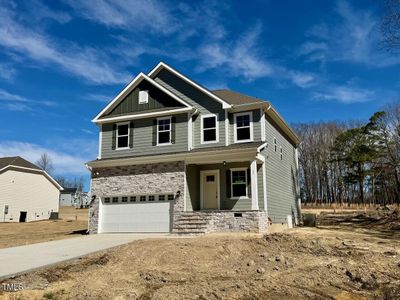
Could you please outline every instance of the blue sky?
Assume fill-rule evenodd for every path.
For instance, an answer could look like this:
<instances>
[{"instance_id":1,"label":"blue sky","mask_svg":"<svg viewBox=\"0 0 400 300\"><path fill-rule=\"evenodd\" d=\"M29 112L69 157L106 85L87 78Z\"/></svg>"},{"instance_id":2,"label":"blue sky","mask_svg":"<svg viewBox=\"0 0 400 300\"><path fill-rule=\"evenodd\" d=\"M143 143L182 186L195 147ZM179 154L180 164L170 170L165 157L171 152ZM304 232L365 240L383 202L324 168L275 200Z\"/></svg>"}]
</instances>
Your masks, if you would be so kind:
<instances>
[{"instance_id":1,"label":"blue sky","mask_svg":"<svg viewBox=\"0 0 400 300\"><path fill-rule=\"evenodd\" d=\"M289 123L329 120L366 119L385 104L399 98L400 78L400 57L386 52L380 48L379 24L382 12L379 1L201 1L122 1L80 1L76 0L11 2L0 0L0 156L20 155L34 162L45 151L53 158L57 174L72 176L89 175L82 163L97 157L97 127L89 121L140 71L147 72L162 60L210 89L227 88L271 101Z\"/></svg>"}]
</instances>

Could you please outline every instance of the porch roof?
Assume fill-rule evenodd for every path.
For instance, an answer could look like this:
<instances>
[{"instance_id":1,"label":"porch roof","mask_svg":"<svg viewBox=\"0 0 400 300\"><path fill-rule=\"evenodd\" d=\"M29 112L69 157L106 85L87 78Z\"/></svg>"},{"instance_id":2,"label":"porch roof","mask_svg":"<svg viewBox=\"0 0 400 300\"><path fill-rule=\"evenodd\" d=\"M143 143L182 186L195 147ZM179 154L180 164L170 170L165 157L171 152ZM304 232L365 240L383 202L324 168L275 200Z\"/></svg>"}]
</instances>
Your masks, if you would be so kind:
<instances>
[{"instance_id":1,"label":"porch roof","mask_svg":"<svg viewBox=\"0 0 400 300\"><path fill-rule=\"evenodd\" d=\"M188 163L205 163L229 161L244 161L252 158L254 159L259 152L259 148L266 144L265 142L251 142L247 143L240 143L227 146L221 146L202 148L193 149L190 151L184 151L165 154L143 155L130 156L117 158L107 158L99 159L87 162L86 165L91 168L107 167L116 166L121 166L133 164L144 164L175 161L184 161ZM209 156L212 152L212 157Z\"/></svg>"}]
</instances>

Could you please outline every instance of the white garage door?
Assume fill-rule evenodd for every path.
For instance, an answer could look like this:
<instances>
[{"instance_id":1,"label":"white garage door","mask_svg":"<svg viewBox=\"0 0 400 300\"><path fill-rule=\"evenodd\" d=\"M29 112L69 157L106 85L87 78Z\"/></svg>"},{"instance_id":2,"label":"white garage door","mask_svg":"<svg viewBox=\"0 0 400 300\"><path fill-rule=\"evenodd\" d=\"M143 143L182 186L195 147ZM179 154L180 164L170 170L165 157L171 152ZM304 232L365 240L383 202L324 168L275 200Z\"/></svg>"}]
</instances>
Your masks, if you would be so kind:
<instances>
[{"instance_id":1,"label":"white garage door","mask_svg":"<svg viewBox=\"0 0 400 300\"><path fill-rule=\"evenodd\" d=\"M126 232L170 232L171 216L170 211L171 201L159 202L112 203L102 203L100 218L100 233Z\"/></svg>"}]
</instances>

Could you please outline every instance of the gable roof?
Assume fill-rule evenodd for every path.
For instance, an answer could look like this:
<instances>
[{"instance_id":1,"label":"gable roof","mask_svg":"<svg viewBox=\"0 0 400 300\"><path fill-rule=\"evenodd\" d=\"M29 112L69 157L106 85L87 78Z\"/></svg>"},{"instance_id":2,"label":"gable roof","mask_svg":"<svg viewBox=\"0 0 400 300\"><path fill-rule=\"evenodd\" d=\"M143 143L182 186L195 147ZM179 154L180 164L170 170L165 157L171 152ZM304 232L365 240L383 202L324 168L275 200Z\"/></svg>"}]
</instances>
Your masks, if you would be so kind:
<instances>
[{"instance_id":1,"label":"gable roof","mask_svg":"<svg viewBox=\"0 0 400 300\"><path fill-rule=\"evenodd\" d=\"M231 90L225 89L221 89L219 90L212 90L211 92L219 97L223 99L230 104L233 105L249 104L256 103L267 103L266 101L253 97L243 94Z\"/></svg>"},{"instance_id":2,"label":"gable roof","mask_svg":"<svg viewBox=\"0 0 400 300\"><path fill-rule=\"evenodd\" d=\"M39 167L32 163L18 156L13 156L15 157L4 157L0 158L0 169L2 169L10 165L15 166L32 169L39 170L43 170L39 168Z\"/></svg>"},{"instance_id":3,"label":"gable roof","mask_svg":"<svg viewBox=\"0 0 400 300\"><path fill-rule=\"evenodd\" d=\"M193 108L190 105L176 95L171 92L155 81L143 73L141 72L106 106L106 107L91 121L95 123L99 123L99 121L103 116L109 112L121 102L139 83L145 80L149 82L162 91L171 97L175 100L182 104L187 108ZM106 118L111 120L114 118Z\"/></svg>"},{"instance_id":4,"label":"gable roof","mask_svg":"<svg viewBox=\"0 0 400 300\"><path fill-rule=\"evenodd\" d=\"M213 99L221 103L223 108L226 109L231 107L231 105L223 99L221 98L217 95L213 93L206 88L195 82L176 70L169 66L163 62L160 62L155 68L148 73L148 77L154 78L161 70L165 69L172 73L176 76L180 78L204 93L209 96Z\"/></svg>"},{"instance_id":5,"label":"gable roof","mask_svg":"<svg viewBox=\"0 0 400 300\"><path fill-rule=\"evenodd\" d=\"M19 156L15 156L13 157L4 157L0 158L0 173L10 168L17 169L21 171L28 171L42 174L55 186L60 190L64 190L63 189L59 183L55 180L45 171L36 165L26 160Z\"/></svg>"}]
</instances>

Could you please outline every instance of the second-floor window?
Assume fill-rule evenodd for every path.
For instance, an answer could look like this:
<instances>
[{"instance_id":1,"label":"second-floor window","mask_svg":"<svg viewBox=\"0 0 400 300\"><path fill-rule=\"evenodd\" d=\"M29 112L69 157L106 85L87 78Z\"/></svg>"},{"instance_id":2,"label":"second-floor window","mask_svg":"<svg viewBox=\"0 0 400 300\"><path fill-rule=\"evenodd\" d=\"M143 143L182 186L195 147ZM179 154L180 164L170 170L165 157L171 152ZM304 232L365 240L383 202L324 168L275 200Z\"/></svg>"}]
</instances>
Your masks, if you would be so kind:
<instances>
[{"instance_id":1,"label":"second-floor window","mask_svg":"<svg viewBox=\"0 0 400 300\"><path fill-rule=\"evenodd\" d=\"M159 118L157 121L157 145L170 144L171 144L171 118L169 117L167 118Z\"/></svg>"},{"instance_id":2,"label":"second-floor window","mask_svg":"<svg viewBox=\"0 0 400 300\"><path fill-rule=\"evenodd\" d=\"M129 147L129 123L125 123L121 124L118 124L117 127L116 141L117 149L124 149Z\"/></svg>"},{"instance_id":3,"label":"second-floor window","mask_svg":"<svg viewBox=\"0 0 400 300\"><path fill-rule=\"evenodd\" d=\"M201 142L204 143L209 143L218 142L218 127L217 116L215 115L206 115L201 117Z\"/></svg>"},{"instance_id":4,"label":"second-floor window","mask_svg":"<svg viewBox=\"0 0 400 300\"><path fill-rule=\"evenodd\" d=\"M235 142L243 142L252 141L253 139L253 131L252 114L251 112L247 112L245 113L235 114L234 138Z\"/></svg>"}]
</instances>

